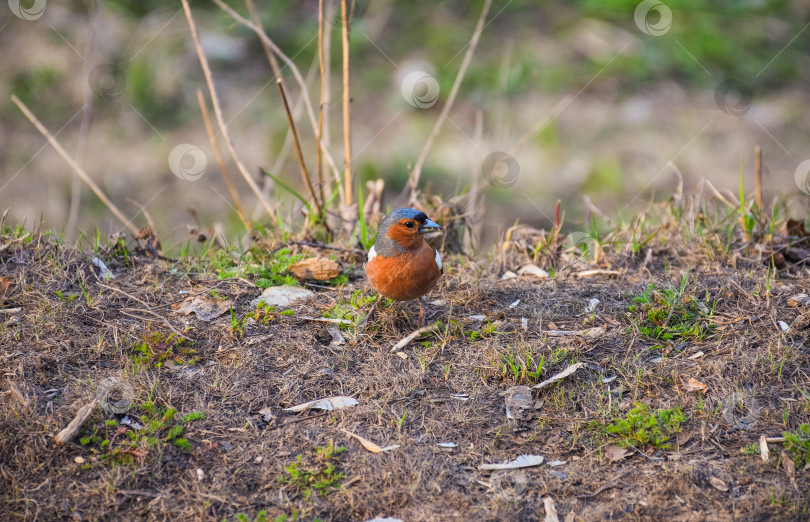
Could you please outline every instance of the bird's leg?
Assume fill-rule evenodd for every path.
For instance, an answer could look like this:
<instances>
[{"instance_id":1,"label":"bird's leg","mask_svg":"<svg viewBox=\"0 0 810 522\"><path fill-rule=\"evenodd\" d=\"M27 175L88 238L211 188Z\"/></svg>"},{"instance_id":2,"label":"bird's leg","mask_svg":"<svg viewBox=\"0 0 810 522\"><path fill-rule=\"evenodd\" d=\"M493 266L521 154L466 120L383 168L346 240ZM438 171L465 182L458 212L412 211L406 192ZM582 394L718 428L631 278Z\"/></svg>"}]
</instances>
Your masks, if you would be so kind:
<instances>
[{"instance_id":1,"label":"bird's leg","mask_svg":"<svg viewBox=\"0 0 810 522\"><path fill-rule=\"evenodd\" d=\"M424 327L426 324L426 319L425 314L424 307L426 303L426 298L423 296L421 296L419 301L420 305L420 327Z\"/></svg>"},{"instance_id":2,"label":"bird's leg","mask_svg":"<svg viewBox=\"0 0 810 522\"><path fill-rule=\"evenodd\" d=\"M378 292L377 298L370 309L368 313L362 322L358 325L357 330L359 332L364 332L369 320L372 316L376 309L382 297Z\"/></svg>"}]
</instances>

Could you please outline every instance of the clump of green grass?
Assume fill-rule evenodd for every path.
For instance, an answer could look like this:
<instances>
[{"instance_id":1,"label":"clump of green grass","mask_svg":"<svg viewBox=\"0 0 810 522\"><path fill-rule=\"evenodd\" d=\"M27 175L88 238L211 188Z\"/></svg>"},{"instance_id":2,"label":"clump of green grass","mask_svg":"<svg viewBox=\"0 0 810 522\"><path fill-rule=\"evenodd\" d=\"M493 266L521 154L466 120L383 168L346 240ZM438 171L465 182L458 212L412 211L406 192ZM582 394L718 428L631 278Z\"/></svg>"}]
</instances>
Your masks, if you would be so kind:
<instances>
[{"instance_id":1,"label":"clump of green grass","mask_svg":"<svg viewBox=\"0 0 810 522\"><path fill-rule=\"evenodd\" d=\"M140 341L133 349L133 353L128 356L133 365L133 369L136 373L144 369L162 367L165 362L169 361L178 365L188 365L195 364L199 359L195 350L190 348L190 342L174 333L166 335L161 332L151 332L143 335Z\"/></svg>"},{"instance_id":2,"label":"clump of green grass","mask_svg":"<svg viewBox=\"0 0 810 522\"><path fill-rule=\"evenodd\" d=\"M614 418L612 423L605 425L598 421L591 423L589 428L605 433L618 439L615 444L624 447L653 447L661 449L668 449L672 446L668 442L674 435L681 431L681 424L687 420L680 407L669 409L661 409L654 411L646 404L635 403L633 408L624 416Z\"/></svg>"},{"instance_id":3,"label":"clump of green grass","mask_svg":"<svg viewBox=\"0 0 810 522\"><path fill-rule=\"evenodd\" d=\"M533 384L538 382L545 366L546 360L545 355L536 356L528 345L519 345L513 348L511 345L507 345L504 349L496 351L494 365L499 371L499 375L501 379L512 379L516 384L526 383Z\"/></svg>"},{"instance_id":4,"label":"clump of green grass","mask_svg":"<svg viewBox=\"0 0 810 522\"><path fill-rule=\"evenodd\" d=\"M269 252L255 246L240 255L235 255L235 249L226 249L218 250L210 261L209 266L217 275L218 279L226 279L240 277L250 280L258 287L262 288L285 285L294 286L298 284L297 279L290 274L289 269L292 264L305 258L305 254L292 254L289 249L284 248L274 252Z\"/></svg>"},{"instance_id":5,"label":"clump of green grass","mask_svg":"<svg viewBox=\"0 0 810 522\"><path fill-rule=\"evenodd\" d=\"M302 495L305 500L309 500L313 493L317 493L321 496L326 496L340 488L344 473L337 470L338 455L345 451L345 447L335 447L331 441L327 446L314 448L314 456L304 459L302 455L298 455L295 461L285 467L286 474L277 478L278 482L294 486Z\"/></svg>"},{"instance_id":6,"label":"clump of green grass","mask_svg":"<svg viewBox=\"0 0 810 522\"><path fill-rule=\"evenodd\" d=\"M640 294L632 299L634 303L627 307L627 311L632 315L632 319L641 334L660 340L692 339L699 340L712 331L714 327L709 321L713 314L713 306L710 310L704 302L686 293L689 273L687 272L682 279L680 286L676 288L672 287L659 288L655 284L651 284Z\"/></svg>"},{"instance_id":7,"label":"clump of green grass","mask_svg":"<svg viewBox=\"0 0 810 522\"><path fill-rule=\"evenodd\" d=\"M794 463L798 468L806 465L810 465L810 424L803 424L794 432L784 432L783 435L785 439L785 448L791 455Z\"/></svg>"},{"instance_id":8,"label":"clump of green grass","mask_svg":"<svg viewBox=\"0 0 810 522\"><path fill-rule=\"evenodd\" d=\"M293 509L290 516L283 514L273 518L271 522L293 522L298 520L298 512ZM268 522L267 514L265 510L260 510L252 520L252 522ZM239 513L235 515L237 521L242 522L251 522L251 519L242 513ZM322 519L317 518L313 520L318 521Z\"/></svg>"},{"instance_id":9,"label":"clump of green grass","mask_svg":"<svg viewBox=\"0 0 810 522\"><path fill-rule=\"evenodd\" d=\"M122 425L116 420L107 420L103 425L90 428L86 426L82 429L83 433L79 440L80 444L92 449L99 459L110 464L125 465L144 460L153 449L162 451L168 444L185 451L190 451L193 447L186 438L181 437L189 423L206 418L202 412L194 412L177 419L177 410L173 408L164 408L150 401L131 410L127 413L133 422L128 425Z\"/></svg>"},{"instance_id":10,"label":"clump of green grass","mask_svg":"<svg viewBox=\"0 0 810 522\"><path fill-rule=\"evenodd\" d=\"M760 455L761 451L759 443L754 442L746 445L742 449L741 447L741 452L746 455Z\"/></svg>"},{"instance_id":11,"label":"clump of green grass","mask_svg":"<svg viewBox=\"0 0 810 522\"><path fill-rule=\"evenodd\" d=\"M363 295L363 291L358 289L348 298L339 298L335 304L324 313L324 317L351 321L351 326L355 326L358 322L364 318L367 312L367 308L378 298L375 294ZM347 329L350 325L342 325L340 326Z\"/></svg>"}]
</instances>

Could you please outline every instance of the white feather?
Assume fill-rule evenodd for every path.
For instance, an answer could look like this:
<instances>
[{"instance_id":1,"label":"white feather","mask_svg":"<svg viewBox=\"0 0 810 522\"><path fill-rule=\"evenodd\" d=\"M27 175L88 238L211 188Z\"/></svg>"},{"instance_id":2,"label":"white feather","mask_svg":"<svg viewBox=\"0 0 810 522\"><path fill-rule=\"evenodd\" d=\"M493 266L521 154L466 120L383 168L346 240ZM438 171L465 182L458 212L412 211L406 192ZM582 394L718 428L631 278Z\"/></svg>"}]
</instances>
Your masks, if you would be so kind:
<instances>
[{"instance_id":1,"label":"white feather","mask_svg":"<svg viewBox=\"0 0 810 522\"><path fill-rule=\"evenodd\" d=\"M377 255L377 253L374 247L375 246L372 246L368 253L368 261L370 261L376 257Z\"/></svg>"},{"instance_id":2,"label":"white feather","mask_svg":"<svg viewBox=\"0 0 810 522\"><path fill-rule=\"evenodd\" d=\"M442 263L440 255L438 251L439 250L434 249L435 255L435 261L441 271L442 269Z\"/></svg>"}]
</instances>

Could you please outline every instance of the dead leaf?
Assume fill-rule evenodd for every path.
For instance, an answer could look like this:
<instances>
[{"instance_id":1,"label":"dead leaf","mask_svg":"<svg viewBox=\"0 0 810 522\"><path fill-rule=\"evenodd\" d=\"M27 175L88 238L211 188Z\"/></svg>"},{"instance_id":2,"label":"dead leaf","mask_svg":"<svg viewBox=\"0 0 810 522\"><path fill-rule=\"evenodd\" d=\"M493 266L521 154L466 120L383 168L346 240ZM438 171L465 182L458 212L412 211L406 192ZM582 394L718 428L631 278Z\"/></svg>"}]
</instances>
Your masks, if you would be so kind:
<instances>
[{"instance_id":1,"label":"dead leaf","mask_svg":"<svg viewBox=\"0 0 810 522\"><path fill-rule=\"evenodd\" d=\"M337 327L329 326L326 331L331 335L332 339L329 346L332 347L336 347L345 344L345 339L340 331Z\"/></svg>"},{"instance_id":2,"label":"dead leaf","mask_svg":"<svg viewBox=\"0 0 810 522\"><path fill-rule=\"evenodd\" d=\"M544 507L546 515L544 521L545 522L559 522L557 511L553 499L550 497L544 497L543 499Z\"/></svg>"},{"instance_id":3,"label":"dead leaf","mask_svg":"<svg viewBox=\"0 0 810 522\"><path fill-rule=\"evenodd\" d=\"M218 300L203 296L187 297L174 311L175 313L188 314L195 313L197 318L202 321L209 322L229 311L233 304L232 300Z\"/></svg>"},{"instance_id":4,"label":"dead leaf","mask_svg":"<svg viewBox=\"0 0 810 522\"><path fill-rule=\"evenodd\" d=\"M507 470L527 467L531 467L539 465L544 461L544 457L537 455L522 455L509 462L501 464L483 464L479 466L478 470Z\"/></svg>"},{"instance_id":5,"label":"dead leaf","mask_svg":"<svg viewBox=\"0 0 810 522\"><path fill-rule=\"evenodd\" d=\"M533 403L533 399L531 389L526 386L513 386L501 394L505 397L506 411L507 419L512 420L520 419L524 420L528 418L527 411L532 409Z\"/></svg>"},{"instance_id":6,"label":"dead leaf","mask_svg":"<svg viewBox=\"0 0 810 522\"><path fill-rule=\"evenodd\" d=\"M679 447L684 445L691 439L692 435L693 434L689 431L684 430L679 433L676 438L676 442Z\"/></svg>"},{"instance_id":7,"label":"dead leaf","mask_svg":"<svg viewBox=\"0 0 810 522\"><path fill-rule=\"evenodd\" d=\"M583 366L585 366L585 363L579 362L571 365L564 370L555 375L548 379L534 386L535 389L541 389L547 386L572 374L578 369Z\"/></svg>"},{"instance_id":8,"label":"dead leaf","mask_svg":"<svg viewBox=\"0 0 810 522\"><path fill-rule=\"evenodd\" d=\"M105 263L101 259L97 257L93 257L90 262L99 269L99 277L102 279L112 279L115 277Z\"/></svg>"},{"instance_id":9,"label":"dead leaf","mask_svg":"<svg viewBox=\"0 0 810 522\"><path fill-rule=\"evenodd\" d=\"M371 441L363 437L343 429L339 431L341 431L353 437L359 441L364 448L373 453L380 453L388 451L395 449L399 447L399 445L394 445L383 448Z\"/></svg>"},{"instance_id":10,"label":"dead leaf","mask_svg":"<svg viewBox=\"0 0 810 522\"><path fill-rule=\"evenodd\" d=\"M764 462L769 462L769 450L767 441L767 437L765 435L761 435L759 442L760 450L760 456Z\"/></svg>"},{"instance_id":11,"label":"dead leaf","mask_svg":"<svg viewBox=\"0 0 810 522\"><path fill-rule=\"evenodd\" d=\"M251 307L255 308L260 302L264 302L266 306L286 307L291 305L297 301L310 298L316 296L313 292L307 289L295 286L278 286L266 288L259 297L251 301Z\"/></svg>"},{"instance_id":12,"label":"dead leaf","mask_svg":"<svg viewBox=\"0 0 810 522\"><path fill-rule=\"evenodd\" d=\"M706 393L708 389L707 385L699 381L691 377L685 381L681 380L685 390L691 392L695 392Z\"/></svg>"},{"instance_id":13,"label":"dead leaf","mask_svg":"<svg viewBox=\"0 0 810 522\"><path fill-rule=\"evenodd\" d=\"M613 445L608 445L605 449L605 456L614 463L620 461L630 453L626 449L619 446Z\"/></svg>"},{"instance_id":14,"label":"dead leaf","mask_svg":"<svg viewBox=\"0 0 810 522\"><path fill-rule=\"evenodd\" d=\"M781 456L782 466L784 471L788 477L793 478L795 474L795 465L792 459L788 455L785 451L782 451Z\"/></svg>"},{"instance_id":15,"label":"dead leaf","mask_svg":"<svg viewBox=\"0 0 810 522\"><path fill-rule=\"evenodd\" d=\"M358 440L364 448L373 453L380 453L383 451L381 447L375 443L363 437L343 429L339 431L341 431L354 438Z\"/></svg>"},{"instance_id":16,"label":"dead leaf","mask_svg":"<svg viewBox=\"0 0 810 522\"><path fill-rule=\"evenodd\" d=\"M711 477L710 480L711 485L716 489L723 492L726 492L730 489L727 483L721 479L717 477Z\"/></svg>"},{"instance_id":17,"label":"dead leaf","mask_svg":"<svg viewBox=\"0 0 810 522\"><path fill-rule=\"evenodd\" d=\"M309 409L317 409L329 411L342 409L348 407L352 407L358 405L358 401L352 397L342 396L338 396L336 397L319 399L311 401L291 407L282 409L286 412L300 412Z\"/></svg>"},{"instance_id":18,"label":"dead leaf","mask_svg":"<svg viewBox=\"0 0 810 522\"><path fill-rule=\"evenodd\" d=\"M272 410L270 407L266 407L257 412L261 415L262 415L265 422L270 422L274 417Z\"/></svg>"},{"instance_id":19,"label":"dead leaf","mask_svg":"<svg viewBox=\"0 0 810 522\"><path fill-rule=\"evenodd\" d=\"M162 249L160 241L158 237L150 227L144 227L139 232L136 238L139 242L144 240L144 248L150 257L157 258L162 254Z\"/></svg>"},{"instance_id":20,"label":"dead leaf","mask_svg":"<svg viewBox=\"0 0 810 522\"><path fill-rule=\"evenodd\" d=\"M810 306L810 297L806 294L798 294L791 297L787 299L787 304L792 307L806 306Z\"/></svg>"},{"instance_id":21,"label":"dead leaf","mask_svg":"<svg viewBox=\"0 0 810 522\"><path fill-rule=\"evenodd\" d=\"M549 278L549 273L546 271L533 264L522 266L517 272L517 275L528 275L536 277L541 279L545 279Z\"/></svg>"},{"instance_id":22,"label":"dead leaf","mask_svg":"<svg viewBox=\"0 0 810 522\"><path fill-rule=\"evenodd\" d=\"M11 283L11 279L8 277L0 277L0 297L5 297L6 295L9 291Z\"/></svg>"},{"instance_id":23,"label":"dead leaf","mask_svg":"<svg viewBox=\"0 0 810 522\"><path fill-rule=\"evenodd\" d=\"M323 281L328 281L340 275L342 271L340 265L332 259L320 257L322 258L310 258L299 261L291 265L289 269L298 279L313 279Z\"/></svg>"}]
</instances>

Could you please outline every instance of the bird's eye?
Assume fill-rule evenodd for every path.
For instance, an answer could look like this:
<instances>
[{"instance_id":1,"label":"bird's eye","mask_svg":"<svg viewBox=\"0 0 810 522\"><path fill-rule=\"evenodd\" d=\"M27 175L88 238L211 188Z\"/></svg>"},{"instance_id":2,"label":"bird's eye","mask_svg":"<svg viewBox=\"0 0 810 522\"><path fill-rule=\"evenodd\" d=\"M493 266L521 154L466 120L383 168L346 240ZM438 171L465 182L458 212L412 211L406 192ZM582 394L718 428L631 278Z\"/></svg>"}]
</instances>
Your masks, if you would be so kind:
<instances>
[{"instance_id":1,"label":"bird's eye","mask_svg":"<svg viewBox=\"0 0 810 522\"><path fill-rule=\"evenodd\" d=\"M414 222L412 221L407 221L404 223L407 228L413 228L414 226Z\"/></svg>"}]
</instances>

